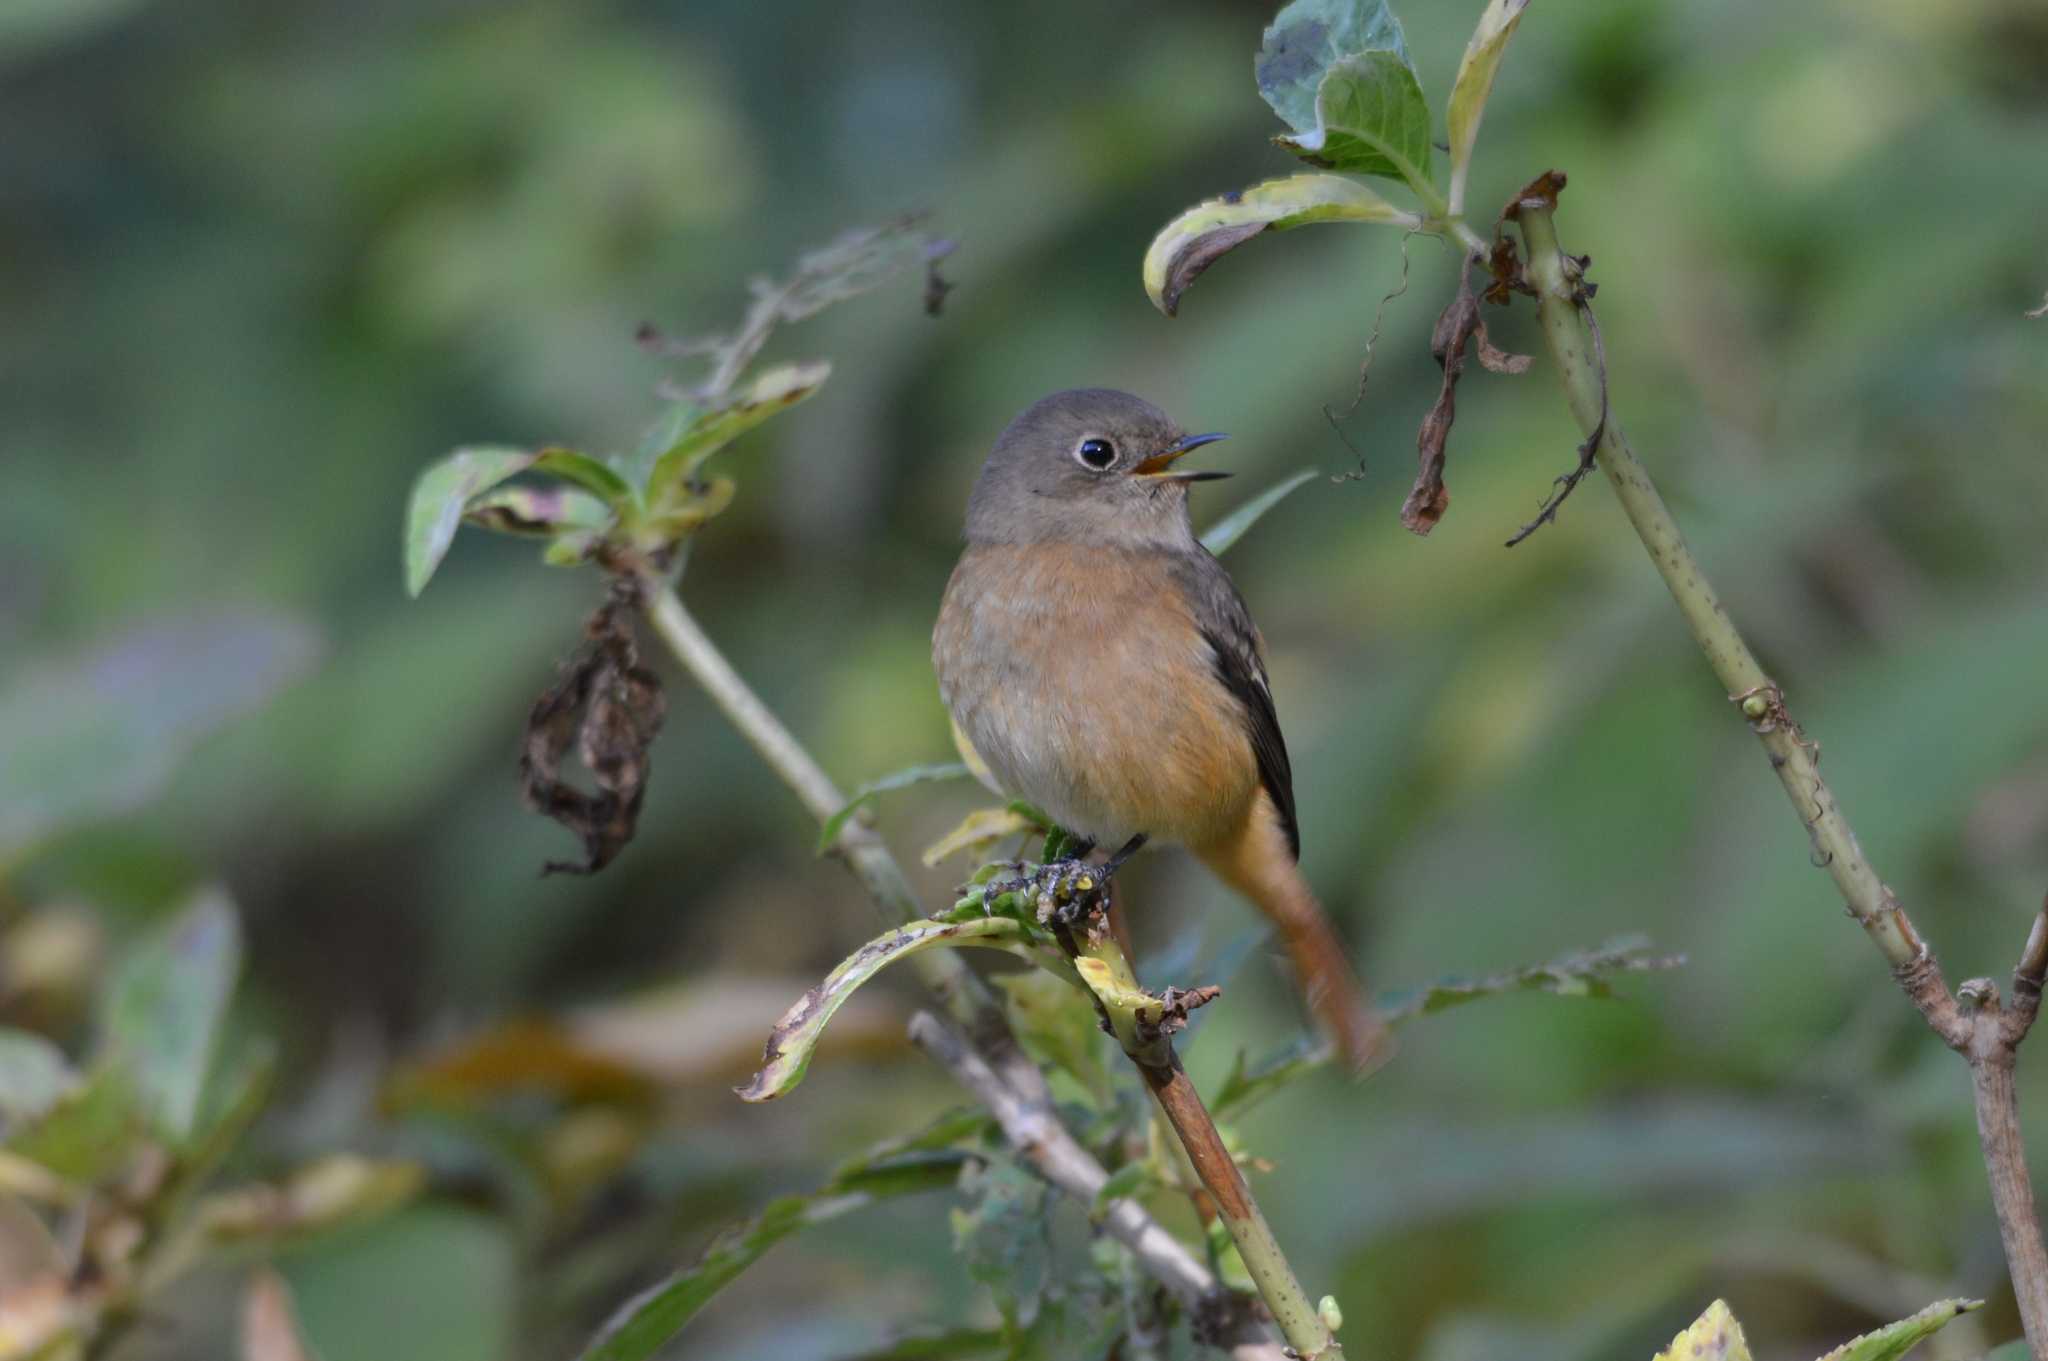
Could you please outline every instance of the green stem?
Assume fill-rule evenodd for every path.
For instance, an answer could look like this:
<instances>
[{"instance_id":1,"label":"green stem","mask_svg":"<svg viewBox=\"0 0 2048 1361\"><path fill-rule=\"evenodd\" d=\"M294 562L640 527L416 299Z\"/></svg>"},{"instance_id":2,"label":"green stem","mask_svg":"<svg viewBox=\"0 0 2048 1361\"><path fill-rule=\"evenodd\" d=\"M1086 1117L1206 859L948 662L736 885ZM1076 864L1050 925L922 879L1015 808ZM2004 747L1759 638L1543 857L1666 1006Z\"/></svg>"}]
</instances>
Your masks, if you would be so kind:
<instances>
[{"instance_id":1,"label":"green stem","mask_svg":"<svg viewBox=\"0 0 2048 1361\"><path fill-rule=\"evenodd\" d=\"M1818 767L1818 745L1807 740L1785 706L1782 691L1768 678L1726 611L1607 403L1604 365L1582 309L1580 265L1558 248L1551 199L1533 196L1522 201L1516 214L1528 249L1527 280L1536 289L1542 328L1573 414L1589 438L1598 435L1595 456L1713 670L1768 752L1770 761L1848 909L1895 969L1904 969L1925 955L1927 949L1893 894L1865 859L1856 837Z\"/></svg>"},{"instance_id":2,"label":"green stem","mask_svg":"<svg viewBox=\"0 0 2048 1361\"><path fill-rule=\"evenodd\" d=\"M1891 891L1870 866L1818 767L1818 745L1807 740L1723 607L1610 409L1599 333L1585 302L1581 263L1560 250L1554 224L1555 192L1563 177L1547 177L1533 183L1509 214L1519 221L1527 249L1527 280L1536 290L1541 324L1575 418L1595 444L1594 454L1712 668L1757 735L1851 915L1891 964L1895 978L1934 1031L1966 1058L1971 1067L1981 1147L2019 1312L2033 1355L2048 1358L2048 1260L2024 1158L2014 1081L2014 1054L2037 1014L2043 977L2048 975L2048 908L2037 918L2014 980L2016 1007L2002 1012L1990 980L1971 980L1951 995L1935 959Z\"/></svg>"},{"instance_id":3,"label":"green stem","mask_svg":"<svg viewBox=\"0 0 2048 1361\"><path fill-rule=\"evenodd\" d=\"M1062 933L1078 971L1096 997L1113 1030L1179 1140L1289 1347L1304 1361L1339 1361L1343 1353L1322 1313L1300 1283L1200 1097L1178 1059L1168 1034L1160 1025L1167 1013L1161 999L1143 991L1106 920L1098 915L1076 933Z\"/></svg>"},{"instance_id":4,"label":"green stem","mask_svg":"<svg viewBox=\"0 0 2048 1361\"><path fill-rule=\"evenodd\" d=\"M650 565L638 574L643 609L656 634L767 764L822 826L845 806L845 795L739 674L687 610L669 581ZM952 951L913 955L908 961L946 1009L1011 1082L1023 1083L1028 1094L1045 1096L1043 1075L1019 1050L999 1004L977 974ZM914 920L925 915L902 870L879 836L856 818L846 819L830 850L850 868L890 924Z\"/></svg>"}]
</instances>

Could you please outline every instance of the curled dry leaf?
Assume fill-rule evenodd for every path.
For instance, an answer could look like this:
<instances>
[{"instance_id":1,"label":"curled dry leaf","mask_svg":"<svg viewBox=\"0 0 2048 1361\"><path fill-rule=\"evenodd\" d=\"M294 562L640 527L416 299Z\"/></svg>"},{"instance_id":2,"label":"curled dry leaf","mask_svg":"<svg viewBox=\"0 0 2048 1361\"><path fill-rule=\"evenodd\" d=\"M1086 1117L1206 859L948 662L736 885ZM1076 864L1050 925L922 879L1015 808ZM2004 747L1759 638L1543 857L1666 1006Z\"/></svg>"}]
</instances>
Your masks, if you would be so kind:
<instances>
[{"instance_id":1,"label":"curled dry leaf","mask_svg":"<svg viewBox=\"0 0 2048 1361\"><path fill-rule=\"evenodd\" d=\"M543 872L594 873L608 863L632 840L650 769L649 751L665 716L665 701L658 676L640 663L631 620L635 586L621 578L609 599L587 620L584 643L564 665L560 679L538 698L528 718L520 774L529 806L576 832L584 846L584 862L548 862ZM577 788L562 777L561 766L572 745L597 786L594 793Z\"/></svg>"},{"instance_id":2,"label":"curled dry leaf","mask_svg":"<svg viewBox=\"0 0 2048 1361\"><path fill-rule=\"evenodd\" d=\"M1418 434L1418 474L1401 511L1402 524L1419 535L1428 535L1448 508L1449 496L1444 480L1448 437L1455 419L1456 389L1463 369L1467 344L1476 340L1481 365L1496 373L1517 374L1527 371L1531 357L1504 352L1492 344L1471 286L1469 260L1454 298L1439 317L1432 338L1432 353L1442 370L1442 381L1438 398L1424 418Z\"/></svg>"}]
</instances>

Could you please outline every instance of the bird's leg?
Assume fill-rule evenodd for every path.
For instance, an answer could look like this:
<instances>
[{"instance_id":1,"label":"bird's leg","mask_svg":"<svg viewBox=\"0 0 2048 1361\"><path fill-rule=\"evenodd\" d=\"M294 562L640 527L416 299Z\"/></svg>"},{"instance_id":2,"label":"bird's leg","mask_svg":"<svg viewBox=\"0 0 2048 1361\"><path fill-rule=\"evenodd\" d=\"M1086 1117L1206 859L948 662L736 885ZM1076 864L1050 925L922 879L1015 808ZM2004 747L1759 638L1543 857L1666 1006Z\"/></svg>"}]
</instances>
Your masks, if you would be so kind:
<instances>
[{"instance_id":1,"label":"bird's leg","mask_svg":"<svg viewBox=\"0 0 2048 1361\"><path fill-rule=\"evenodd\" d=\"M1069 842L1066 855L1038 867L1036 872L991 885L996 892L1019 892L1034 902L1040 922L1076 923L1106 905L1108 884L1112 876L1148 839L1143 833L1130 839L1102 865L1091 864L1086 858L1095 850L1095 842L1076 839Z\"/></svg>"},{"instance_id":2,"label":"bird's leg","mask_svg":"<svg viewBox=\"0 0 2048 1361\"><path fill-rule=\"evenodd\" d=\"M1141 832L1130 838L1126 843L1110 856L1101 869L1101 878L1106 883L1121 866L1148 842L1148 834Z\"/></svg>"}]
</instances>

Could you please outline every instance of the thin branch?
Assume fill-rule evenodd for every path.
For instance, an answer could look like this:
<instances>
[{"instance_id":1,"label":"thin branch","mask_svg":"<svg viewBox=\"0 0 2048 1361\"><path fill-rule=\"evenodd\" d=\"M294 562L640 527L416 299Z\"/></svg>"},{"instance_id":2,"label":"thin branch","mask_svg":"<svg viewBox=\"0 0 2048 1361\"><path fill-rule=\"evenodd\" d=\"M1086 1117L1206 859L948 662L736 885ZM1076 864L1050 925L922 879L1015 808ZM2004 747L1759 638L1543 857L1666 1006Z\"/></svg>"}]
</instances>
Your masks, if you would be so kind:
<instances>
[{"instance_id":1,"label":"thin branch","mask_svg":"<svg viewBox=\"0 0 2048 1361\"><path fill-rule=\"evenodd\" d=\"M1109 1178L1100 1163L1071 1135L1047 1106L1023 1098L947 1025L929 1012L919 1011L909 1021L910 1040L966 1087L995 1118L1015 1151L1051 1185L1090 1207ZM1203 1264L1133 1198L1112 1200L1099 1217L1104 1231L1128 1248L1152 1277L1168 1289L1200 1324L1204 1336L1230 1349L1240 1361L1279 1361L1285 1354L1266 1327L1250 1315Z\"/></svg>"},{"instance_id":2,"label":"thin branch","mask_svg":"<svg viewBox=\"0 0 2048 1361\"><path fill-rule=\"evenodd\" d=\"M1099 907L1078 928L1059 926L1059 939L1097 1000L1099 1009L1170 1124L1284 1337L1300 1361L1339 1361L1343 1354L1321 1307L1309 1298L1253 1197L1242 1172L1174 1051L1171 1035L1186 1024L1187 1011L1215 999L1214 987L1155 996L1140 989L1126 956Z\"/></svg>"},{"instance_id":3,"label":"thin branch","mask_svg":"<svg viewBox=\"0 0 2048 1361\"><path fill-rule=\"evenodd\" d=\"M2038 1011L2044 974L2048 974L2048 906L2035 919L2014 980L2014 1006L2005 1010L1990 979L1969 980L1951 995L1937 961L1892 892L1865 859L1855 835L1819 769L1819 745L1807 738L1729 616L1610 409L1597 329L1589 355L1584 262L1562 251L1554 228L1555 197L1565 178L1553 171L1533 182L1503 216L1520 224L1527 251L1526 282L1534 288L1547 344L1570 404L1625 512L1662 576L1709 664L1765 749L1812 843L1815 863L1828 871L1850 913L1889 962L1896 980L1931 1028L1970 1064L1982 1152L2019 1309L2032 1354L2048 1359L2048 1261L2024 1159L2014 1084L2016 1050Z\"/></svg>"}]
</instances>

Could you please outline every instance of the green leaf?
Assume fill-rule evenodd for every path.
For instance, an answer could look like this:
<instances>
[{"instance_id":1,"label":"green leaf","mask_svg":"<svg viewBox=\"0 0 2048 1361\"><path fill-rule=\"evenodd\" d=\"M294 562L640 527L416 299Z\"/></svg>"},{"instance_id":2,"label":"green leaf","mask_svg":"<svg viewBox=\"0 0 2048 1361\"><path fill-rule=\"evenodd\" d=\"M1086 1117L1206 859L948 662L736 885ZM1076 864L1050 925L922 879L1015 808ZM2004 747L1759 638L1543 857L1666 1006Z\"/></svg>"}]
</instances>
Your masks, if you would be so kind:
<instances>
[{"instance_id":1,"label":"green leaf","mask_svg":"<svg viewBox=\"0 0 2048 1361\"><path fill-rule=\"evenodd\" d=\"M469 524L502 533L552 537L566 530L602 530L610 525L615 517L609 506L596 496L569 486L502 485L469 500L463 518Z\"/></svg>"},{"instance_id":2,"label":"green leaf","mask_svg":"<svg viewBox=\"0 0 2048 1361\"><path fill-rule=\"evenodd\" d=\"M1226 253L1263 232L1280 231L1320 222L1390 223L1412 228L1422 225L1420 216L1400 210L1366 185L1340 176L1302 174L1260 183L1244 191L1206 200L1180 214L1155 236L1143 260L1142 277L1148 296L1168 317L1176 314L1181 296L1197 277Z\"/></svg>"},{"instance_id":3,"label":"green leaf","mask_svg":"<svg viewBox=\"0 0 2048 1361\"><path fill-rule=\"evenodd\" d=\"M743 434L815 393L831 373L831 365L823 361L777 365L761 372L734 402L696 418L655 462L647 483L646 502L654 508L688 484L706 459Z\"/></svg>"},{"instance_id":4,"label":"green leaf","mask_svg":"<svg viewBox=\"0 0 2048 1361\"><path fill-rule=\"evenodd\" d=\"M755 1219L722 1233L694 1265L676 1273L620 1306L579 1356L579 1361L644 1361L660 1350L721 1290L780 1241L805 1228L837 1218L888 1197L950 1187L958 1181L964 1159L926 1157L909 1164L889 1165L898 1175L883 1175L883 1165L864 1165L853 1180L838 1178L813 1195L784 1197L769 1204Z\"/></svg>"},{"instance_id":5,"label":"green leaf","mask_svg":"<svg viewBox=\"0 0 2048 1361\"><path fill-rule=\"evenodd\" d=\"M703 415L703 407L688 400L671 401L663 413L649 428L632 455L616 456L613 461L617 469L630 484L645 491L654 468L661 457L679 444L692 424Z\"/></svg>"},{"instance_id":6,"label":"green leaf","mask_svg":"<svg viewBox=\"0 0 2048 1361\"><path fill-rule=\"evenodd\" d=\"M860 786L849 801L823 823L817 845L819 855L828 852L837 840L848 819L861 807L881 794L917 784L963 778L970 773L967 766L959 761L915 766L894 772Z\"/></svg>"},{"instance_id":7,"label":"green leaf","mask_svg":"<svg viewBox=\"0 0 2048 1361\"><path fill-rule=\"evenodd\" d=\"M1148 1161L1134 1161L1120 1168L1108 1178L1093 1199L1090 1208L1091 1216L1101 1216L1114 1201L1137 1196L1160 1185L1158 1169Z\"/></svg>"},{"instance_id":8,"label":"green leaf","mask_svg":"<svg viewBox=\"0 0 2048 1361\"><path fill-rule=\"evenodd\" d=\"M68 1090L41 1117L10 1132L6 1149L65 1179L87 1185L124 1169L142 1131L137 1094L127 1072L117 1064L103 1063L95 1067L81 1083Z\"/></svg>"},{"instance_id":9,"label":"green leaf","mask_svg":"<svg viewBox=\"0 0 2048 1361\"><path fill-rule=\"evenodd\" d=\"M1450 171L1449 209L1454 213L1462 212L1470 161L1482 117L1506 45L1514 32L1529 0L1489 0L1462 58L1448 104Z\"/></svg>"},{"instance_id":10,"label":"green leaf","mask_svg":"<svg viewBox=\"0 0 2048 1361\"><path fill-rule=\"evenodd\" d=\"M984 1163L970 1164L960 1177L960 1189L969 1197L970 1205L952 1210L951 1219L956 1249L972 1279L988 1288L1006 1325L1013 1328L1035 1319L1039 1299L1054 1281L1049 1218L1053 1207L1047 1184L1008 1158L994 1158Z\"/></svg>"},{"instance_id":11,"label":"green leaf","mask_svg":"<svg viewBox=\"0 0 2048 1361\"><path fill-rule=\"evenodd\" d=\"M1321 168L1400 179L1427 202L1436 194L1430 179L1430 114L1413 71L1402 57L1391 51L1369 51L1332 65L1317 92L1316 107L1317 123L1312 129L1277 139L1281 144Z\"/></svg>"},{"instance_id":12,"label":"green leaf","mask_svg":"<svg viewBox=\"0 0 2048 1361\"><path fill-rule=\"evenodd\" d=\"M19 673L0 692L0 862L71 825L141 807L167 783L190 748L212 731L256 707L311 666L320 651L318 635L289 615L242 613L165 620L142 627L80 654L52 659Z\"/></svg>"},{"instance_id":13,"label":"green leaf","mask_svg":"<svg viewBox=\"0 0 2048 1361\"><path fill-rule=\"evenodd\" d=\"M1098 1026L1095 1010L1087 997L1053 974L1039 969L996 974L989 980L1001 990L1015 1035L1034 1060L1069 1074L1101 1109L1113 1103L1113 1087L1102 1061L1102 1044L1107 1040Z\"/></svg>"},{"instance_id":14,"label":"green leaf","mask_svg":"<svg viewBox=\"0 0 2048 1361\"><path fill-rule=\"evenodd\" d=\"M763 1066L747 1085L736 1090L742 1099L754 1103L783 1096L798 1085L827 1023L852 993L887 965L936 946L981 946L1030 953L1033 943L1022 923L1008 916L990 916L962 921L923 920L902 925L869 942L837 966L823 982L806 993L774 1026L764 1052Z\"/></svg>"},{"instance_id":15,"label":"green leaf","mask_svg":"<svg viewBox=\"0 0 2048 1361\"><path fill-rule=\"evenodd\" d=\"M1317 127L1317 93L1329 69L1341 60L1372 50L1388 50L1405 65L1409 61L1401 25L1385 0L1295 0L1280 10L1266 30L1254 67L1259 91L1276 113L1298 133L1308 133Z\"/></svg>"},{"instance_id":16,"label":"green leaf","mask_svg":"<svg viewBox=\"0 0 2048 1361\"><path fill-rule=\"evenodd\" d=\"M131 952L114 975L105 1005L106 1042L113 1056L129 1069L150 1121L173 1144L182 1145L192 1133L228 1003L241 964L242 946L239 922L232 904L219 891L207 891L162 929Z\"/></svg>"},{"instance_id":17,"label":"green leaf","mask_svg":"<svg viewBox=\"0 0 2048 1361\"><path fill-rule=\"evenodd\" d=\"M1563 996L1606 998L1613 996L1609 978L1615 974L1666 971L1683 966L1684 956L1658 956L1650 953L1648 943L1639 937L1619 937L1591 950L1573 952L1543 964L1526 966L1476 979L1446 977L1423 987L1380 996L1376 1003L1389 1024L1397 1024L1416 1016L1432 1014L1488 996L1520 991L1541 991Z\"/></svg>"},{"instance_id":18,"label":"green leaf","mask_svg":"<svg viewBox=\"0 0 2048 1361\"><path fill-rule=\"evenodd\" d=\"M1219 556L1227 550L1266 513L1292 492L1319 475L1313 470L1303 470L1266 490L1217 522L1201 535L1201 544L1213 555Z\"/></svg>"},{"instance_id":19,"label":"green leaf","mask_svg":"<svg viewBox=\"0 0 2048 1361\"><path fill-rule=\"evenodd\" d=\"M1858 1337L1822 1357L1819 1361L1897 1361L1921 1341L1961 1314L1983 1307L1984 1300L1952 1298L1936 1302L1908 1317Z\"/></svg>"},{"instance_id":20,"label":"green leaf","mask_svg":"<svg viewBox=\"0 0 2048 1361\"><path fill-rule=\"evenodd\" d=\"M635 500L635 491L615 471L598 460L573 450L552 446L541 450L532 457L532 470L550 474L581 486L612 506L623 506Z\"/></svg>"},{"instance_id":21,"label":"green leaf","mask_svg":"<svg viewBox=\"0 0 2048 1361\"><path fill-rule=\"evenodd\" d=\"M29 1031L0 1027L0 1128L10 1129L41 1117L79 1083L79 1078L59 1048L47 1038Z\"/></svg>"},{"instance_id":22,"label":"green leaf","mask_svg":"<svg viewBox=\"0 0 2048 1361\"><path fill-rule=\"evenodd\" d=\"M1382 993L1375 999L1376 1007L1390 1027L1486 997L1524 991L1541 991L1563 996L1606 998L1613 996L1608 979L1615 974L1664 971L1682 966L1684 956L1657 956L1641 937L1618 937L1594 949L1572 952L1544 964L1527 966L1476 979L1447 977L1425 986ZM1304 1038L1251 1065L1240 1051L1210 1106L1216 1118L1242 1113L1277 1090L1331 1062L1333 1055L1329 1046Z\"/></svg>"},{"instance_id":23,"label":"green leaf","mask_svg":"<svg viewBox=\"0 0 2048 1361\"><path fill-rule=\"evenodd\" d=\"M532 466L535 456L531 451L499 447L472 447L461 449L424 469L415 481L407 513L404 547L405 578L408 595L417 598L447 553L470 499Z\"/></svg>"}]
</instances>

